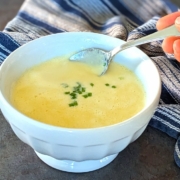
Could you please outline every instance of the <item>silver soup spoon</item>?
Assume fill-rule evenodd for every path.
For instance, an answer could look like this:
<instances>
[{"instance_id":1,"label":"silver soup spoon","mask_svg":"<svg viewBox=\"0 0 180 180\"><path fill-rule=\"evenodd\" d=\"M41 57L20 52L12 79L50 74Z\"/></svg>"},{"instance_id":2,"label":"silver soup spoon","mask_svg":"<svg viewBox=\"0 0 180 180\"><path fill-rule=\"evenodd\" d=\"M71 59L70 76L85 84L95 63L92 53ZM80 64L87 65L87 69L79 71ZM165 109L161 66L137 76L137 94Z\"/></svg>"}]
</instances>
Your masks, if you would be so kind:
<instances>
[{"instance_id":1,"label":"silver soup spoon","mask_svg":"<svg viewBox=\"0 0 180 180\"><path fill-rule=\"evenodd\" d=\"M167 37L172 36L180 36L180 33L175 26L176 25L172 25L172 26L156 32L152 34L141 38L136 40L127 42L117 47L110 51L106 51L101 49L95 48L89 48L78 52L70 57L69 61L77 61L84 62L91 65L98 65L99 67L98 75L102 75L105 74L108 69L108 67L114 56L121 51L125 50L125 49L143 44L157 40L161 40Z\"/></svg>"}]
</instances>

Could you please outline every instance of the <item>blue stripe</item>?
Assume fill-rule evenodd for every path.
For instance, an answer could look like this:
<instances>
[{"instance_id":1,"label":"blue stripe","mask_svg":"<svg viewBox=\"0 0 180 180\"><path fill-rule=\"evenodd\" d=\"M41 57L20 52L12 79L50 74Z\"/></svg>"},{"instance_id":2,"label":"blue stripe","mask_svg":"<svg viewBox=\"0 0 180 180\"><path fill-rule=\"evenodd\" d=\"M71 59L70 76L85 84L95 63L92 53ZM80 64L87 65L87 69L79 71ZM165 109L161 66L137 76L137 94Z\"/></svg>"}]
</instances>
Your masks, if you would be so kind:
<instances>
[{"instance_id":1,"label":"blue stripe","mask_svg":"<svg viewBox=\"0 0 180 180\"><path fill-rule=\"evenodd\" d=\"M177 61L173 59L174 60L169 61L173 66L179 70L180 70L180 63Z\"/></svg>"},{"instance_id":2,"label":"blue stripe","mask_svg":"<svg viewBox=\"0 0 180 180\"><path fill-rule=\"evenodd\" d=\"M144 23L133 14L132 13L132 12L127 9L124 5L123 3L122 3L118 0L113 0L111 1L110 1L112 5L118 9L120 13L121 13L126 16L133 21L139 25L143 24Z\"/></svg>"},{"instance_id":3,"label":"blue stripe","mask_svg":"<svg viewBox=\"0 0 180 180\"><path fill-rule=\"evenodd\" d=\"M92 27L97 30L104 30L112 26L113 25L118 24L122 24L118 22L113 22L109 24L99 24L99 26L96 25L91 22L84 14L68 5L65 1L61 0L54 0L58 5L62 7L65 11L70 12L78 16L79 16L88 22L91 26ZM72 3L75 5L73 2Z\"/></svg>"},{"instance_id":4,"label":"blue stripe","mask_svg":"<svg viewBox=\"0 0 180 180\"><path fill-rule=\"evenodd\" d=\"M152 118L149 123L149 125L157 129L161 130L161 131L166 133L167 134L171 137L175 138L176 140L179 136L179 133L176 131L172 129L167 125L166 125L159 121L154 118ZM166 122L168 122L168 119L170 118L164 117L166 118L162 119L161 115L159 118L163 120ZM156 111L155 116L158 116Z\"/></svg>"},{"instance_id":5,"label":"blue stripe","mask_svg":"<svg viewBox=\"0 0 180 180\"><path fill-rule=\"evenodd\" d=\"M143 46L140 46L140 49L145 52L146 52L146 54L150 57L160 56L164 56L164 52L162 51L158 51L154 49L154 52L153 50L148 48L147 46L147 48ZM130 40L134 40L137 38L133 38ZM152 44L151 47L154 47Z\"/></svg>"},{"instance_id":6,"label":"blue stripe","mask_svg":"<svg viewBox=\"0 0 180 180\"><path fill-rule=\"evenodd\" d=\"M180 127L180 110L179 112L180 108L178 107L179 108L174 108L174 106L167 106L167 108L165 109L167 109L172 112L172 113L178 115L176 116L178 117L174 116L177 120L178 119L179 122L178 123L179 129ZM172 116L173 116L173 115L172 114Z\"/></svg>"},{"instance_id":7,"label":"blue stripe","mask_svg":"<svg viewBox=\"0 0 180 180\"><path fill-rule=\"evenodd\" d=\"M3 55L1 54L0 53L0 58L3 59L7 57L4 53Z\"/></svg>"},{"instance_id":8,"label":"blue stripe","mask_svg":"<svg viewBox=\"0 0 180 180\"><path fill-rule=\"evenodd\" d=\"M47 30L52 33L57 33L64 32L64 30L58 29L48 24L36 19L25 12L21 11L18 13L18 17L19 16L24 19L32 23L33 24L34 24Z\"/></svg>"},{"instance_id":9,"label":"blue stripe","mask_svg":"<svg viewBox=\"0 0 180 180\"><path fill-rule=\"evenodd\" d=\"M2 46L3 46L7 49L12 52L13 51L19 47L20 46L18 42L15 41L12 37L7 34L0 32L0 38ZM6 55L9 55L9 53L5 51L2 49L1 48L1 52Z\"/></svg>"},{"instance_id":10,"label":"blue stripe","mask_svg":"<svg viewBox=\"0 0 180 180\"><path fill-rule=\"evenodd\" d=\"M163 84L162 83L161 97L161 98L165 104L176 104L177 103L174 99L169 93L167 90L167 87Z\"/></svg>"},{"instance_id":11,"label":"blue stripe","mask_svg":"<svg viewBox=\"0 0 180 180\"><path fill-rule=\"evenodd\" d=\"M166 6L173 12L179 11L178 10L178 6L177 6L168 0L163 0Z\"/></svg>"},{"instance_id":12,"label":"blue stripe","mask_svg":"<svg viewBox=\"0 0 180 180\"><path fill-rule=\"evenodd\" d=\"M0 52L5 55L8 56L10 53L4 50L0 47Z\"/></svg>"},{"instance_id":13,"label":"blue stripe","mask_svg":"<svg viewBox=\"0 0 180 180\"><path fill-rule=\"evenodd\" d=\"M173 120L172 119L173 118L177 119L175 120L180 120L176 118L178 117L176 117L171 113L176 113L177 116L178 113L171 110L173 109L171 109L167 107L168 108L162 109L164 108L159 108L159 110L163 111L161 112L157 111L156 114L158 117L162 117L160 118L164 120L166 119L166 122L168 122L173 126L179 128L180 128L180 124L176 122ZM166 114L170 115L171 117L171 119L169 117L168 118ZM170 113L166 111L166 109L172 112L170 112Z\"/></svg>"},{"instance_id":14,"label":"blue stripe","mask_svg":"<svg viewBox=\"0 0 180 180\"><path fill-rule=\"evenodd\" d=\"M82 9L80 6L77 6L77 4L75 4L72 0L69 0L75 6L82 10L81 11L83 11L84 12L84 14L81 13L80 11L76 10L79 14L81 14L81 17L83 15L84 17L86 17L84 14L86 14L88 16L88 14L86 14L86 12L84 11L84 9ZM103 24L99 22L94 20L96 20L91 18L90 16L86 20L88 20L90 19L101 26ZM89 19L88 19L89 18Z\"/></svg>"},{"instance_id":15,"label":"blue stripe","mask_svg":"<svg viewBox=\"0 0 180 180\"><path fill-rule=\"evenodd\" d=\"M103 0L101 0L102 3L115 15L119 15Z\"/></svg>"},{"instance_id":16,"label":"blue stripe","mask_svg":"<svg viewBox=\"0 0 180 180\"><path fill-rule=\"evenodd\" d=\"M2 63L7 56L5 57L1 55L0 56L0 63Z\"/></svg>"},{"instance_id":17,"label":"blue stripe","mask_svg":"<svg viewBox=\"0 0 180 180\"><path fill-rule=\"evenodd\" d=\"M173 74L176 80L178 83L179 84L180 84L180 80L178 78L175 73L173 73L173 71L162 61L161 61L168 69L171 73L172 74ZM175 87L178 89L178 88L174 82L174 80L173 82L171 77L171 79L169 78L168 78L174 86ZM159 64L157 64L160 70L165 74L167 73L165 71L164 73L164 68L163 70ZM167 89L168 89L168 88L167 87Z\"/></svg>"},{"instance_id":18,"label":"blue stripe","mask_svg":"<svg viewBox=\"0 0 180 180\"><path fill-rule=\"evenodd\" d=\"M173 78L168 78L174 86L175 87L178 89L180 89L176 86L177 82L176 84L177 81L179 85L180 84L180 80L179 79L176 75L176 73L172 73L174 72L164 63L163 62L164 66L166 66L168 70L169 70L172 75L174 75L174 77L176 81L174 84L174 80L171 79ZM164 74L168 74L166 72L165 73L161 67L162 72L164 72Z\"/></svg>"},{"instance_id":19,"label":"blue stripe","mask_svg":"<svg viewBox=\"0 0 180 180\"><path fill-rule=\"evenodd\" d=\"M166 104L177 104L177 103L174 99L170 94L168 91L169 90L163 82L162 83L161 98L164 102ZM156 67L157 65L162 72L163 72L161 66L162 65L159 65L156 61L152 61L156 64Z\"/></svg>"},{"instance_id":20,"label":"blue stripe","mask_svg":"<svg viewBox=\"0 0 180 180\"><path fill-rule=\"evenodd\" d=\"M59 7L60 6L66 11L70 13L72 13L82 18L88 22L94 29L101 30L101 27L97 26L90 21L84 14L68 5L66 2L67 1L59 0L54 0L58 5L59 3Z\"/></svg>"},{"instance_id":21,"label":"blue stripe","mask_svg":"<svg viewBox=\"0 0 180 180\"><path fill-rule=\"evenodd\" d=\"M157 30L155 28L151 29L144 29L143 31L139 28L135 29L139 32L143 33L143 34L147 35L157 32Z\"/></svg>"}]
</instances>

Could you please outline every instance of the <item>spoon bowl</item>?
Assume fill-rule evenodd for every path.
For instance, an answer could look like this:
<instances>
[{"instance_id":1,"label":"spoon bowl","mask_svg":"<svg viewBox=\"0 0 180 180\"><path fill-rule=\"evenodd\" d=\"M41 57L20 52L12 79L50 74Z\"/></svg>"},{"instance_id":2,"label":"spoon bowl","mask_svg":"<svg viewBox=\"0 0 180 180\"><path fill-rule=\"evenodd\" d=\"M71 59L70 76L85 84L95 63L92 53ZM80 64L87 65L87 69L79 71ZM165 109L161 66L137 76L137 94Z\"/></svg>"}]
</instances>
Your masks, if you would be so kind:
<instances>
[{"instance_id":1,"label":"spoon bowl","mask_svg":"<svg viewBox=\"0 0 180 180\"><path fill-rule=\"evenodd\" d=\"M136 40L127 42L121 45L116 47L112 50L108 52L98 48L90 48L80 51L75 54L71 56L69 60L73 61L77 61L85 63L91 65L95 67L98 67L96 73L101 76L101 75L105 74L109 67L110 63L115 55L120 52L128 48L144 44L157 40L161 40L167 37L172 36L180 36L180 33L174 25L171 26L162 30Z\"/></svg>"}]
</instances>

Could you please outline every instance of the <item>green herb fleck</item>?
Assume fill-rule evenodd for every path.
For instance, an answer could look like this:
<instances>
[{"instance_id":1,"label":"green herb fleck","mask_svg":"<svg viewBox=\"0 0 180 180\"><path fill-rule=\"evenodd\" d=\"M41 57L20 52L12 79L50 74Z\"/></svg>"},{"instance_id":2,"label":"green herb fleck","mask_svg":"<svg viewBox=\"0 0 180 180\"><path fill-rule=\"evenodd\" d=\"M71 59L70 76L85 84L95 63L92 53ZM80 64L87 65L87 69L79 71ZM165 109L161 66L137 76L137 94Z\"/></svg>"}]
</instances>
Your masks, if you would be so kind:
<instances>
[{"instance_id":1,"label":"green herb fleck","mask_svg":"<svg viewBox=\"0 0 180 180\"><path fill-rule=\"evenodd\" d=\"M82 86L82 84L78 82L76 82L76 85L71 87L72 88L71 91L68 91L64 92L64 94L68 94L72 100L73 100L77 99L79 95L80 95L85 98L91 97L92 95L92 93L90 92L87 93L86 90L86 88ZM69 106L69 107L76 106L78 105L77 101L74 101L70 103ZM68 85L64 83L62 83L63 88L64 87L68 87ZM92 86L94 86L94 84L92 83L89 84Z\"/></svg>"},{"instance_id":2,"label":"green herb fleck","mask_svg":"<svg viewBox=\"0 0 180 180\"><path fill-rule=\"evenodd\" d=\"M78 94L82 94L82 93L79 89Z\"/></svg>"},{"instance_id":3,"label":"green herb fleck","mask_svg":"<svg viewBox=\"0 0 180 180\"><path fill-rule=\"evenodd\" d=\"M109 86L109 84L107 83L104 85Z\"/></svg>"},{"instance_id":4,"label":"green herb fleck","mask_svg":"<svg viewBox=\"0 0 180 180\"><path fill-rule=\"evenodd\" d=\"M113 85L112 88L116 88L117 87Z\"/></svg>"},{"instance_id":5,"label":"green herb fleck","mask_svg":"<svg viewBox=\"0 0 180 180\"><path fill-rule=\"evenodd\" d=\"M90 97L91 95L92 97L92 93L91 93L86 94Z\"/></svg>"},{"instance_id":6,"label":"green herb fleck","mask_svg":"<svg viewBox=\"0 0 180 180\"><path fill-rule=\"evenodd\" d=\"M76 96L72 96L71 99L76 99L78 97Z\"/></svg>"},{"instance_id":7,"label":"green herb fleck","mask_svg":"<svg viewBox=\"0 0 180 180\"><path fill-rule=\"evenodd\" d=\"M77 101L74 101L74 105L77 106L78 105Z\"/></svg>"},{"instance_id":8,"label":"green herb fleck","mask_svg":"<svg viewBox=\"0 0 180 180\"><path fill-rule=\"evenodd\" d=\"M70 102L69 107L76 106L78 105L77 101L75 101L71 103Z\"/></svg>"},{"instance_id":9,"label":"green herb fleck","mask_svg":"<svg viewBox=\"0 0 180 180\"><path fill-rule=\"evenodd\" d=\"M72 92L71 94L70 92L70 96L75 96L76 94Z\"/></svg>"},{"instance_id":10,"label":"green herb fleck","mask_svg":"<svg viewBox=\"0 0 180 180\"><path fill-rule=\"evenodd\" d=\"M82 96L85 98L88 98L88 95L87 94Z\"/></svg>"},{"instance_id":11,"label":"green herb fleck","mask_svg":"<svg viewBox=\"0 0 180 180\"><path fill-rule=\"evenodd\" d=\"M83 92L85 92L86 90L83 86L81 90Z\"/></svg>"}]
</instances>

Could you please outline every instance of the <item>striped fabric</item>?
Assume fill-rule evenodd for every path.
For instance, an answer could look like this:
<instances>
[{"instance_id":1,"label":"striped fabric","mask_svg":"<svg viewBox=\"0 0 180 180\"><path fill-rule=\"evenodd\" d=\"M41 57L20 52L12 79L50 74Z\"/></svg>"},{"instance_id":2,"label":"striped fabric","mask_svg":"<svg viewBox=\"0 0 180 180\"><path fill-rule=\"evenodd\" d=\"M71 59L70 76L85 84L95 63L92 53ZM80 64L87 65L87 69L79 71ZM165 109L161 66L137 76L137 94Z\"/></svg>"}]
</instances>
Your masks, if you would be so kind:
<instances>
[{"instance_id":1,"label":"striped fabric","mask_svg":"<svg viewBox=\"0 0 180 180\"><path fill-rule=\"evenodd\" d=\"M178 8L167 0L120 0L42 0L26 0L19 11L16 17L12 21L8 23L3 32L0 32L0 65L8 55L20 46L34 39L54 33L60 33L74 31L95 32L104 34L125 40L127 41L139 38L152 33L156 31L156 23L159 18L160 17L178 10ZM175 146L174 157L177 164L180 168L180 64L174 59L173 55L165 54L162 50L160 41L154 42L140 46L141 50L145 52L154 61L160 72L162 80L162 92L159 106L149 124L150 126L154 127L174 138L178 140Z\"/></svg>"}]
</instances>

